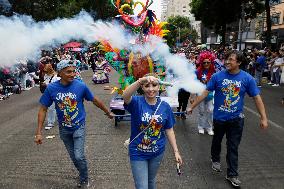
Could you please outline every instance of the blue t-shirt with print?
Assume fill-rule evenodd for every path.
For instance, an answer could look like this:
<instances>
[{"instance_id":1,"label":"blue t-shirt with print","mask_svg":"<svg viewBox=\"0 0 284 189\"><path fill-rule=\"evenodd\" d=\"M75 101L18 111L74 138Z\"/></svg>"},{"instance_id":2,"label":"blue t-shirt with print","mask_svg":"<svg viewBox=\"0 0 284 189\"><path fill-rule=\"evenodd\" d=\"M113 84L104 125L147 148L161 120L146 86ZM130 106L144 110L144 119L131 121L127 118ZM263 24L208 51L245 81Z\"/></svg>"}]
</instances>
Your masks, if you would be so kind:
<instances>
[{"instance_id":1,"label":"blue t-shirt with print","mask_svg":"<svg viewBox=\"0 0 284 189\"><path fill-rule=\"evenodd\" d=\"M207 81L208 83L207 78L208 70L203 70L202 75L201 73L201 78L198 78L199 74L198 76L198 72L196 69L195 73L197 77L201 82L206 84ZM206 98L205 101L209 101L212 100L214 95L213 96L213 92L210 92Z\"/></svg>"},{"instance_id":2,"label":"blue t-shirt with print","mask_svg":"<svg viewBox=\"0 0 284 189\"><path fill-rule=\"evenodd\" d=\"M236 118L241 116L243 111L245 92L251 97L257 96L260 92L253 77L249 74L241 70L236 74L231 74L225 70L214 74L210 80L207 85L207 91L215 91L214 100L214 105L213 118L221 121L225 121Z\"/></svg>"},{"instance_id":3,"label":"blue t-shirt with print","mask_svg":"<svg viewBox=\"0 0 284 189\"><path fill-rule=\"evenodd\" d=\"M175 123L174 115L170 106L167 102L162 101L161 105L157 111L151 126L147 129L134 140L129 146L129 154L131 160L145 160L150 159L159 155L163 153L165 149L166 141L165 133L165 129L169 129L173 127ZM130 141L138 135L142 131L147 127L156 109L161 101L159 97L155 105L149 105L145 100L144 96L133 96L130 103L127 105L125 105L125 109L131 113L131 132Z\"/></svg>"},{"instance_id":4,"label":"blue t-shirt with print","mask_svg":"<svg viewBox=\"0 0 284 189\"><path fill-rule=\"evenodd\" d=\"M66 128L75 130L79 128L85 121L86 113L84 107L83 100L85 99L89 101L93 101L94 96L85 83L81 82L75 79L68 85L62 85L60 81L57 81L48 85L47 88L43 94L40 99L41 104L47 107L51 106L54 101L57 114L59 125Z\"/></svg>"}]
</instances>

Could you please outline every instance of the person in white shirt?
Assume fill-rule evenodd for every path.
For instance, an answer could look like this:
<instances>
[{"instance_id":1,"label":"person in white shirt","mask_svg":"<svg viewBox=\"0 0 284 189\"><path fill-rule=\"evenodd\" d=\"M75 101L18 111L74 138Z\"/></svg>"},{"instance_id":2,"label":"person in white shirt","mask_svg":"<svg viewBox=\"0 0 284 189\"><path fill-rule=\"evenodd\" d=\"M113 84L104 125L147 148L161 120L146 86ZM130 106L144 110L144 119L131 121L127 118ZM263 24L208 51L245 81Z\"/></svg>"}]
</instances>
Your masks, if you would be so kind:
<instances>
[{"instance_id":1,"label":"person in white shirt","mask_svg":"<svg viewBox=\"0 0 284 189\"><path fill-rule=\"evenodd\" d=\"M284 63L283 58L280 54L279 52L275 53L277 54L277 57L275 61L274 60L274 65L272 66L273 76L275 83L276 84L272 85L272 86L276 87L274 86L279 86L280 84L280 73L281 67Z\"/></svg>"},{"instance_id":2,"label":"person in white shirt","mask_svg":"<svg viewBox=\"0 0 284 189\"><path fill-rule=\"evenodd\" d=\"M54 70L52 64L46 64L44 68L45 73L44 78L44 83L46 86L58 80L60 80L60 77L58 77L56 72ZM48 120L47 126L45 126L45 130L48 130L54 127L55 120L56 114L55 106L53 103L48 109L48 117L47 122Z\"/></svg>"}]
</instances>

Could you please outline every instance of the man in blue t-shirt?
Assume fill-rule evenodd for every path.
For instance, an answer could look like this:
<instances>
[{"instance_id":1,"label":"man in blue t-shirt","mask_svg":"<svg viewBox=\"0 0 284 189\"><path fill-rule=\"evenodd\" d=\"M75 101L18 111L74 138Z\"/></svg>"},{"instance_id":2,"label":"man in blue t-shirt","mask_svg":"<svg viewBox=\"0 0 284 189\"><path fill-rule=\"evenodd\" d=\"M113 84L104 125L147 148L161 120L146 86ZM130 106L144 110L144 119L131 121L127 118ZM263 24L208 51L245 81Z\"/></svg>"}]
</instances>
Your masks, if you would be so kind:
<instances>
[{"instance_id":1,"label":"man in blue t-shirt","mask_svg":"<svg viewBox=\"0 0 284 189\"><path fill-rule=\"evenodd\" d=\"M76 76L76 65L68 60L62 60L57 65L58 75L62 78L54 83L49 84L40 99L41 106L38 113L38 125L35 137L35 143L42 144L43 137L42 136L42 130L47 110L52 104L54 101L59 124L59 133L72 161L79 172L80 178L78 185L78 187L89 186L88 177L88 172L87 163L84 150L85 136L85 120L86 114L83 103L84 99L88 101L92 101L94 105L95 105L105 112L105 113L109 118L113 118L113 114L108 110L101 100L94 96L85 83L73 78Z\"/></svg>"},{"instance_id":2,"label":"man in blue t-shirt","mask_svg":"<svg viewBox=\"0 0 284 189\"><path fill-rule=\"evenodd\" d=\"M260 50L262 51L259 51L260 56L257 59L255 65L255 79L258 87L261 87L261 81L264 69L265 69L266 63L265 51L264 50Z\"/></svg>"},{"instance_id":3,"label":"man in blue t-shirt","mask_svg":"<svg viewBox=\"0 0 284 189\"><path fill-rule=\"evenodd\" d=\"M187 111L191 113L194 108L203 100L207 97L210 91L215 91L214 100L213 122L214 130L214 134L211 147L211 151L212 169L216 171L221 171L220 157L222 137L226 134L227 140L227 174L226 179L231 182L233 186L239 186L241 183L238 177L238 147L241 139L244 123L244 118L243 111L245 92L254 99L257 108L260 115L260 126L264 129L268 127L268 123L264 105L259 90L253 77L239 68L244 59L243 53L236 51L232 51L227 54L225 64L226 70L215 73L208 83L206 89L201 96L198 96L196 100Z\"/></svg>"}]
</instances>

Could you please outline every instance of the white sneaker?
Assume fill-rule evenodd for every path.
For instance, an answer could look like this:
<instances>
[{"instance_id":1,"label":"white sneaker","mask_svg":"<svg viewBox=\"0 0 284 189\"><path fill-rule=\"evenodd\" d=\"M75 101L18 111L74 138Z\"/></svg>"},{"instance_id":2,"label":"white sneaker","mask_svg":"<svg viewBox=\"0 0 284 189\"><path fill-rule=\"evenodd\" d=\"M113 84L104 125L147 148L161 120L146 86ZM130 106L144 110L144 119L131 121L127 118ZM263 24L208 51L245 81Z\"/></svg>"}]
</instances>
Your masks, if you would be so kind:
<instances>
[{"instance_id":1,"label":"white sneaker","mask_svg":"<svg viewBox=\"0 0 284 189\"><path fill-rule=\"evenodd\" d=\"M45 125L45 130L49 130L53 127L46 126Z\"/></svg>"},{"instance_id":2,"label":"white sneaker","mask_svg":"<svg viewBox=\"0 0 284 189\"><path fill-rule=\"evenodd\" d=\"M214 134L213 130L212 129L208 129L207 131L208 135L213 136Z\"/></svg>"},{"instance_id":3,"label":"white sneaker","mask_svg":"<svg viewBox=\"0 0 284 189\"><path fill-rule=\"evenodd\" d=\"M45 130L51 130L49 129L53 128L53 124L47 124L49 125L45 126Z\"/></svg>"},{"instance_id":4,"label":"white sneaker","mask_svg":"<svg viewBox=\"0 0 284 189\"><path fill-rule=\"evenodd\" d=\"M271 86L276 87L280 86L278 85L280 84L274 84Z\"/></svg>"},{"instance_id":5,"label":"white sneaker","mask_svg":"<svg viewBox=\"0 0 284 189\"><path fill-rule=\"evenodd\" d=\"M204 129L199 129L198 132L200 134L204 134Z\"/></svg>"},{"instance_id":6,"label":"white sneaker","mask_svg":"<svg viewBox=\"0 0 284 189\"><path fill-rule=\"evenodd\" d=\"M270 85L274 85L273 84L272 82L270 82L266 84Z\"/></svg>"}]
</instances>

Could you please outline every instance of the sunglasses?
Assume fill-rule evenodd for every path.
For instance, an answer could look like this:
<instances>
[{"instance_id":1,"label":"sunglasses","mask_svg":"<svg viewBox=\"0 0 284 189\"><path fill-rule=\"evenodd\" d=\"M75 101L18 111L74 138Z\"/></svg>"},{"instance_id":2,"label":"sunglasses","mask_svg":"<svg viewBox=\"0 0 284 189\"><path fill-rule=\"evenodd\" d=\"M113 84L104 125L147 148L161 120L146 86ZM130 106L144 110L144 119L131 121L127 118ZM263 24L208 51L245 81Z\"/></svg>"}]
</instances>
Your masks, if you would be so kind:
<instances>
[{"instance_id":1,"label":"sunglasses","mask_svg":"<svg viewBox=\"0 0 284 189\"><path fill-rule=\"evenodd\" d=\"M212 62L204 62L201 64L210 64Z\"/></svg>"}]
</instances>

